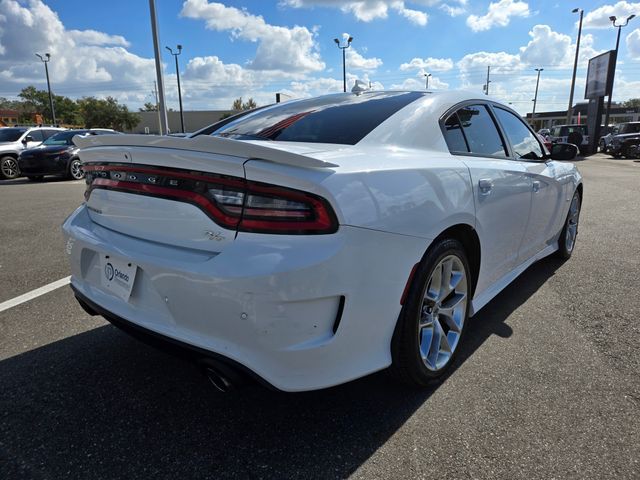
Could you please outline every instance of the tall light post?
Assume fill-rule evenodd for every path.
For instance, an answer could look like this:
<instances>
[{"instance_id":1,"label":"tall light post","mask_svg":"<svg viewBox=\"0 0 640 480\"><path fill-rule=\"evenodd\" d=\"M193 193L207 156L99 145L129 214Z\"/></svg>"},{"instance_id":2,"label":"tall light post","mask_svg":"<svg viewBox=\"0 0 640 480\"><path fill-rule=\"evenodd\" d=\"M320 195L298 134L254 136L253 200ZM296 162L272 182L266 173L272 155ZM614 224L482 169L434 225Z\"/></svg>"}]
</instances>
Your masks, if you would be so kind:
<instances>
[{"instance_id":1,"label":"tall light post","mask_svg":"<svg viewBox=\"0 0 640 480\"><path fill-rule=\"evenodd\" d=\"M579 52L583 19L583 15L584 11L578 8L572 9L572 13L580 13L578 36L577 36L575 57L573 71L567 115L567 119L566 123L571 125L572 121L573 105L573 101L575 85L577 68L579 56Z\"/></svg>"},{"instance_id":2,"label":"tall light post","mask_svg":"<svg viewBox=\"0 0 640 480\"><path fill-rule=\"evenodd\" d=\"M426 81L426 90L430 89L429 88L429 77L430 77L433 75L431 74L424 73L424 74Z\"/></svg>"},{"instance_id":3,"label":"tall light post","mask_svg":"<svg viewBox=\"0 0 640 480\"><path fill-rule=\"evenodd\" d=\"M50 60L50 54L45 52L44 59L42 55L36 53L35 55L40 58L40 60L44 63L45 67L46 77L48 89L48 93L53 125L57 125L52 95L49 76L48 71L48 65L47 65Z\"/></svg>"},{"instance_id":4,"label":"tall light post","mask_svg":"<svg viewBox=\"0 0 640 480\"><path fill-rule=\"evenodd\" d=\"M149 0L150 16L152 31L152 36L154 51L158 97L158 108L160 119L160 135L165 135L169 134L167 113L166 108L164 82L162 69L160 40L159 35L159 27L157 19L155 0Z\"/></svg>"},{"instance_id":5,"label":"tall light post","mask_svg":"<svg viewBox=\"0 0 640 480\"><path fill-rule=\"evenodd\" d=\"M535 71L537 71L537 79L536 84L535 93L533 101L533 108L531 120L532 126L534 123L535 115L537 100L539 84L540 76L541 72L545 69L541 68L536 68Z\"/></svg>"},{"instance_id":6,"label":"tall light post","mask_svg":"<svg viewBox=\"0 0 640 480\"><path fill-rule=\"evenodd\" d=\"M185 133L183 111L181 92L180 77L178 61L178 57L181 53L182 49L182 45L177 45L177 53L174 53L170 47L166 46L166 49L174 56L175 60L175 66L176 70L178 91L180 112L181 130L182 133Z\"/></svg>"},{"instance_id":7,"label":"tall light post","mask_svg":"<svg viewBox=\"0 0 640 480\"><path fill-rule=\"evenodd\" d=\"M350 47L352 40L353 42L353 37L349 36L346 45L341 45L340 39L336 38L334 40L340 50L342 50L343 70L343 90L346 94L346 63L345 50Z\"/></svg>"},{"instance_id":8,"label":"tall light post","mask_svg":"<svg viewBox=\"0 0 640 480\"><path fill-rule=\"evenodd\" d=\"M629 21L635 18L635 13L626 18L625 23L621 24L616 24L617 18L616 16L611 16L609 17L614 27L618 29L617 36L615 51L614 60L614 66L613 71L615 80L615 70L617 63L617 59L620 39L621 33L621 29L627 25ZM608 98L606 115L605 116L605 128L608 126L612 100L613 81L612 84L612 88Z\"/></svg>"}]
</instances>

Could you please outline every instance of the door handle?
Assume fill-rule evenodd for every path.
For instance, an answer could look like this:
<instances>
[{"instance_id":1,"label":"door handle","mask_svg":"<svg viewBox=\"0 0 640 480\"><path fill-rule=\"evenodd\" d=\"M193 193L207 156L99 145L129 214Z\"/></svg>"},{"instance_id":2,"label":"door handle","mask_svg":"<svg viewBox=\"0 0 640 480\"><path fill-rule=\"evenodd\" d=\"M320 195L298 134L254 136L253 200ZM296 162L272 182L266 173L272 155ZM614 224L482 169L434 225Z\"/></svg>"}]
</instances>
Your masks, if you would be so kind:
<instances>
[{"instance_id":1,"label":"door handle","mask_svg":"<svg viewBox=\"0 0 640 480\"><path fill-rule=\"evenodd\" d=\"M493 187L493 184L490 179L480 179L478 183L480 193L486 195L490 193Z\"/></svg>"},{"instance_id":2,"label":"door handle","mask_svg":"<svg viewBox=\"0 0 640 480\"><path fill-rule=\"evenodd\" d=\"M540 189L540 182L538 181L534 181L533 180L532 187L534 193L539 191Z\"/></svg>"}]
</instances>

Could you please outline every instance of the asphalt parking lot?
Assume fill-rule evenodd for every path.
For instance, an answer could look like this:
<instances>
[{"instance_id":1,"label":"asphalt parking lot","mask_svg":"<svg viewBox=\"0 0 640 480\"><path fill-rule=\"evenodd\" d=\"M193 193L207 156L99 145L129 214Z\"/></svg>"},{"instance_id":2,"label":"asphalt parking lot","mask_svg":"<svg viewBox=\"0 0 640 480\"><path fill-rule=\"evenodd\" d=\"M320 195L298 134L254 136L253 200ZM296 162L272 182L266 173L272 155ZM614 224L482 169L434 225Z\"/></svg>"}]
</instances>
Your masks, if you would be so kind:
<instances>
[{"instance_id":1,"label":"asphalt parking lot","mask_svg":"<svg viewBox=\"0 0 640 480\"><path fill-rule=\"evenodd\" d=\"M300 394L280 394L253 387L226 396L212 389L194 366L137 342L97 317L90 317L76 304L68 285L0 312L0 478L463 478L640 478L640 213L640 163L597 155L577 163L586 183L579 238L573 258L565 263L550 258L535 264L472 319L458 364L444 381L422 392L398 386L382 372L334 389ZM18 180L0 183L0 304L69 275L59 225L82 200L83 182L51 180L41 184Z\"/></svg>"}]
</instances>

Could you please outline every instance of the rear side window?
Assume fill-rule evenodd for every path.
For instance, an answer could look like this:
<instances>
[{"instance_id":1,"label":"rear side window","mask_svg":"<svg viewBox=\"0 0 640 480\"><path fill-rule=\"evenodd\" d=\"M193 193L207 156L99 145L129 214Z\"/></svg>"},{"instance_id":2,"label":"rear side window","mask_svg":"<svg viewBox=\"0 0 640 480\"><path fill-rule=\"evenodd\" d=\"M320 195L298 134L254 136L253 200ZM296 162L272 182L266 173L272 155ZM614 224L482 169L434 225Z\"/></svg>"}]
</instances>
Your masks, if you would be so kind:
<instances>
[{"instance_id":1,"label":"rear side window","mask_svg":"<svg viewBox=\"0 0 640 480\"><path fill-rule=\"evenodd\" d=\"M496 125L486 106L482 105L472 105L461 108L457 111L457 115L461 124L470 152L481 155L507 157L506 150Z\"/></svg>"},{"instance_id":2,"label":"rear side window","mask_svg":"<svg viewBox=\"0 0 640 480\"><path fill-rule=\"evenodd\" d=\"M452 152L460 152L467 153L469 150L462 131L462 126L456 113L452 113L446 120L444 124L445 139L449 149Z\"/></svg>"},{"instance_id":3,"label":"rear side window","mask_svg":"<svg viewBox=\"0 0 640 480\"><path fill-rule=\"evenodd\" d=\"M510 112L494 106L494 111L503 128L504 133L509 140L513 150L514 156L519 159L525 159L538 160L544 158L544 154L541 146L539 142L522 120Z\"/></svg>"},{"instance_id":4,"label":"rear side window","mask_svg":"<svg viewBox=\"0 0 640 480\"><path fill-rule=\"evenodd\" d=\"M44 139L46 139L55 134L59 132L59 130L42 129L41 132L43 133Z\"/></svg>"},{"instance_id":5,"label":"rear side window","mask_svg":"<svg viewBox=\"0 0 640 480\"><path fill-rule=\"evenodd\" d=\"M275 140L280 141L348 144L353 145L357 143L388 118L410 103L425 95L421 92L371 92L358 95L332 95L316 98L284 103L248 114L215 130L212 135L242 140Z\"/></svg>"}]
</instances>

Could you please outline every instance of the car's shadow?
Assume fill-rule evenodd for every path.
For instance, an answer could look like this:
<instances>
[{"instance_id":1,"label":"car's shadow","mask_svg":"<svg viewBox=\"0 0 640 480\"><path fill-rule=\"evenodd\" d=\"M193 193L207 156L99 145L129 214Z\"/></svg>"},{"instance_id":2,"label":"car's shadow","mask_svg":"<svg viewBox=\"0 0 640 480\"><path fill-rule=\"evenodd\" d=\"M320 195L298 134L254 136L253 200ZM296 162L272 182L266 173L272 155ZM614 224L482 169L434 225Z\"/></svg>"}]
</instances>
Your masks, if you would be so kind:
<instances>
[{"instance_id":1,"label":"car's shadow","mask_svg":"<svg viewBox=\"0 0 640 480\"><path fill-rule=\"evenodd\" d=\"M21 177L14 179L9 180L5 179L0 179L0 187L5 186L32 185L52 183L73 182L78 181L60 176L45 176L42 180L36 181L32 181L25 177Z\"/></svg>"},{"instance_id":2,"label":"car's shadow","mask_svg":"<svg viewBox=\"0 0 640 480\"><path fill-rule=\"evenodd\" d=\"M222 394L215 391L192 365L152 349L132 339L111 326L104 326L48 345L0 362L0 478L299 478L344 478L353 472L396 432L447 378L425 390L414 390L397 384L383 372L325 391L294 394L274 393L254 386L233 394ZM550 277L562 263L549 259L534 265L472 319L458 361L449 378L463 361L473 361L473 353L492 335L509 338L513 331L504 321Z\"/></svg>"}]
</instances>

